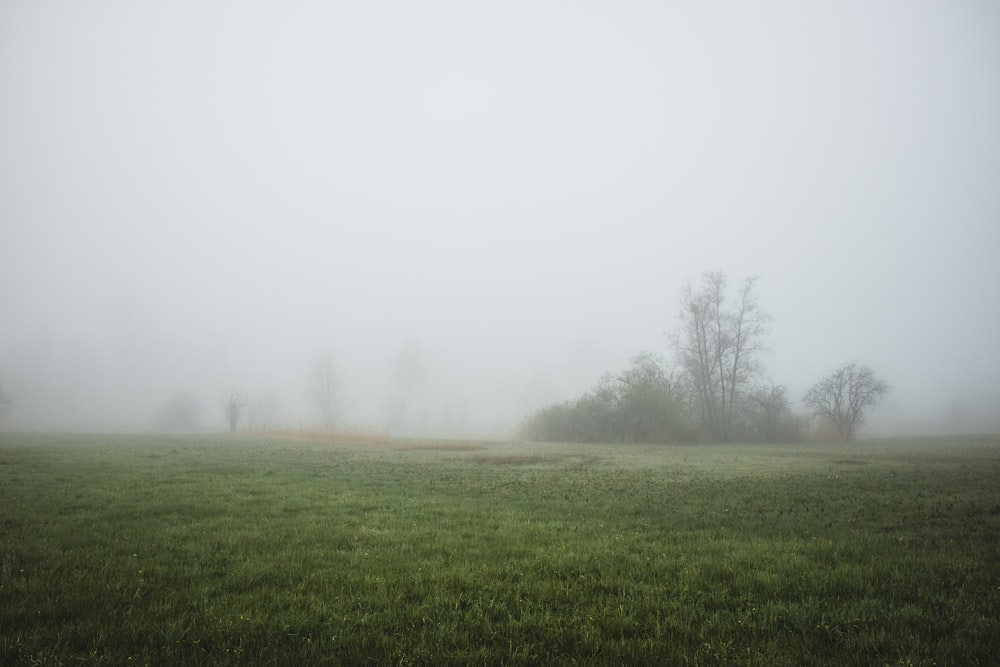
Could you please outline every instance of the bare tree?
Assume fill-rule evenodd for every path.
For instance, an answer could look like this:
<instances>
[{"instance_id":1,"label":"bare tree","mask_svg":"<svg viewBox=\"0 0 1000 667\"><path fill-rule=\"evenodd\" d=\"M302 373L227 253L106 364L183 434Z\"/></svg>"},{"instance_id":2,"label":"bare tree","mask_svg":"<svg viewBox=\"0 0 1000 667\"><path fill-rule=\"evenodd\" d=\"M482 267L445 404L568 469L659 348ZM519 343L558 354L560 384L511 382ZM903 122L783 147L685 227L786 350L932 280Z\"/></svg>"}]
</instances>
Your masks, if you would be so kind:
<instances>
[{"instance_id":1,"label":"bare tree","mask_svg":"<svg viewBox=\"0 0 1000 667\"><path fill-rule=\"evenodd\" d=\"M877 378L870 367L851 362L843 365L827 376L818 381L805 395L804 402L812 410L814 417L829 421L835 428L841 440L845 442L851 440L864 422L866 411L877 404L890 388L886 382Z\"/></svg>"},{"instance_id":2,"label":"bare tree","mask_svg":"<svg viewBox=\"0 0 1000 667\"><path fill-rule=\"evenodd\" d=\"M234 388L223 401L223 409L229 428L230 432L235 432L238 428L239 422L243 412L247 405L246 399Z\"/></svg>"},{"instance_id":3,"label":"bare tree","mask_svg":"<svg viewBox=\"0 0 1000 667\"><path fill-rule=\"evenodd\" d=\"M695 291L690 282L684 289L680 332L674 336L673 342L690 398L708 436L718 441L729 441L733 435L733 421L741 400L752 381L763 369L758 355L765 349L763 338L769 331L770 315L760 309L754 290L757 278L748 278L741 284L731 307L726 300L726 275L721 272L704 273L701 291Z\"/></svg>"},{"instance_id":4,"label":"bare tree","mask_svg":"<svg viewBox=\"0 0 1000 667\"><path fill-rule=\"evenodd\" d=\"M341 396L339 379L334 365L332 352L326 351L315 359L310 372L306 388L307 396L315 419L322 427L329 428L336 424L340 417L343 409L343 401Z\"/></svg>"}]
</instances>

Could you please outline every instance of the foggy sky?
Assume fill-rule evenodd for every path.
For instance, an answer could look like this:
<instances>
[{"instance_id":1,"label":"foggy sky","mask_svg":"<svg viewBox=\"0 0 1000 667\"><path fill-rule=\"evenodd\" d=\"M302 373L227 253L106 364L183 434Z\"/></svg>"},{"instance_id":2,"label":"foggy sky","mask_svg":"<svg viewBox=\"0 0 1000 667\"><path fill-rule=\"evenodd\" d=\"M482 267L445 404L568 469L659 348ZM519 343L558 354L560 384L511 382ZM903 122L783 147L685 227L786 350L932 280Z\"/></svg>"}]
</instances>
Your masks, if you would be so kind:
<instances>
[{"instance_id":1,"label":"foggy sky","mask_svg":"<svg viewBox=\"0 0 1000 667\"><path fill-rule=\"evenodd\" d=\"M850 359L872 365L894 388L879 415L885 425L946 420L957 401L1000 413L1000 12L994 2L296 2L8 2L0 6L0 382L16 404L10 420L26 424L142 425L173 393L193 392L204 400L206 423L222 425L221 398L231 387L272 402L287 421L307 418L305 388L311 361L330 350L341 375L350 421L378 421L404 399L410 422L496 432L543 404L573 398L644 349L671 356L665 334L676 329L682 285L709 270L724 270L733 282L758 274L761 305L774 316L768 374L798 397L821 375ZM405 392L396 370L401 354L419 360Z\"/></svg>"}]
</instances>

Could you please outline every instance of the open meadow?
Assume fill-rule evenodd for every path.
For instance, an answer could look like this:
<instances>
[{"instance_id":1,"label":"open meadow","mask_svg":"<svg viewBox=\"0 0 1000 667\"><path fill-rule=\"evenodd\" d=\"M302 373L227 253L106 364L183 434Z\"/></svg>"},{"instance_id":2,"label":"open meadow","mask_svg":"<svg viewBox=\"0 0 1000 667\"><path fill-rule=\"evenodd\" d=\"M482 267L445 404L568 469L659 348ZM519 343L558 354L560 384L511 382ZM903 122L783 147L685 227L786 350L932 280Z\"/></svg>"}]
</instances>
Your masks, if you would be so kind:
<instances>
[{"instance_id":1,"label":"open meadow","mask_svg":"<svg viewBox=\"0 0 1000 667\"><path fill-rule=\"evenodd\" d=\"M639 664L684 665L1000 665L1000 438L877 440L845 445L727 445L635 446L405 441L360 445L224 436L0 435L0 665Z\"/></svg>"}]
</instances>

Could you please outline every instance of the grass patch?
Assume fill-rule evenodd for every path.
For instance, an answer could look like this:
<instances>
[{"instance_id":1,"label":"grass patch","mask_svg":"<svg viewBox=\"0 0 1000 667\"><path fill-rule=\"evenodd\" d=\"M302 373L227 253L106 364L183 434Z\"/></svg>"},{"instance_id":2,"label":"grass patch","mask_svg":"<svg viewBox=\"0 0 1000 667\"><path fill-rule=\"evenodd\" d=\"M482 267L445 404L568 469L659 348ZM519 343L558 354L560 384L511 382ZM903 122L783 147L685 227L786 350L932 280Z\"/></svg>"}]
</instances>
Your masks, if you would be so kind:
<instances>
[{"instance_id":1,"label":"grass patch","mask_svg":"<svg viewBox=\"0 0 1000 667\"><path fill-rule=\"evenodd\" d=\"M486 445L479 443L460 441L443 440L439 441L416 441L398 449L423 450L452 451L476 451L485 449Z\"/></svg>"},{"instance_id":2,"label":"grass patch","mask_svg":"<svg viewBox=\"0 0 1000 667\"><path fill-rule=\"evenodd\" d=\"M590 446L481 443L477 449L415 446L406 449L228 437L44 436L0 436L0 664L452 664L953 665L1000 664L1000 443L997 439L869 442L845 446Z\"/></svg>"},{"instance_id":3,"label":"grass patch","mask_svg":"<svg viewBox=\"0 0 1000 667\"><path fill-rule=\"evenodd\" d=\"M499 454L495 455L482 455L473 457L473 461L482 464L507 465L529 465L547 463L551 462L551 458L544 456L528 454Z\"/></svg>"}]
</instances>

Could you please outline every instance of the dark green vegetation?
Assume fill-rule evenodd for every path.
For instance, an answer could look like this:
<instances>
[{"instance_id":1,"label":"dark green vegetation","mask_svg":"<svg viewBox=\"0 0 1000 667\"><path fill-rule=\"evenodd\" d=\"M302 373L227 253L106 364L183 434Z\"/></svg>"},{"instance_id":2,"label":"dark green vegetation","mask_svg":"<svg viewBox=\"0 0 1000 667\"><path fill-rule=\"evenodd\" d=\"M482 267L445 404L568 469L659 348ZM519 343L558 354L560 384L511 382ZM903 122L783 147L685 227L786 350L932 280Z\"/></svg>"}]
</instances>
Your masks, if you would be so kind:
<instances>
[{"instance_id":1,"label":"dark green vegetation","mask_svg":"<svg viewBox=\"0 0 1000 667\"><path fill-rule=\"evenodd\" d=\"M796 413L786 387L768 380L762 357L772 318L760 306L755 290L757 278L746 278L731 296L724 272L704 272L700 286L689 283L683 288L679 330L669 335L675 355L672 363L646 351L633 358L631 367L618 374L605 373L594 389L573 400L552 404L525 416L519 432L527 440L554 442L613 443L788 443L835 437L844 442L854 439L865 422L866 415L890 390L889 384L876 376L872 368L850 361L819 381L803 398L819 428L813 431L809 416Z\"/></svg>"},{"instance_id":2,"label":"dark green vegetation","mask_svg":"<svg viewBox=\"0 0 1000 667\"><path fill-rule=\"evenodd\" d=\"M402 444L365 448L230 438L54 437L0 435L0 664L503 664L996 665L1000 660L1000 440L866 442L845 446L626 446Z\"/></svg>"},{"instance_id":3,"label":"dark green vegetation","mask_svg":"<svg viewBox=\"0 0 1000 667\"><path fill-rule=\"evenodd\" d=\"M684 411L684 398L659 359L645 352L634 359L630 368L618 375L606 374L594 389L575 400L557 403L541 409L525 418L520 431L527 440L554 442L606 443L610 442L645 443L688 441L695 439L696 429Z\"/></svg>"}]
</instances>

